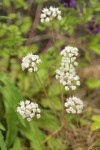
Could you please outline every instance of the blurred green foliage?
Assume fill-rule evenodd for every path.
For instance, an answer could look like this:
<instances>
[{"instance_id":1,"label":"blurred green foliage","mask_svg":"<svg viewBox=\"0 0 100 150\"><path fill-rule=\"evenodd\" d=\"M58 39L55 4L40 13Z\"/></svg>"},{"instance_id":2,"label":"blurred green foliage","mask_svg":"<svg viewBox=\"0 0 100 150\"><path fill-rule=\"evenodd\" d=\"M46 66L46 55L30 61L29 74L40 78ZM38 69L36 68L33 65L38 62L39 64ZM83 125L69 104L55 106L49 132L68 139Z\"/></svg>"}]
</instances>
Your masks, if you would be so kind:
<instances>
[{"instance_id":1,"label":"blurred green foliage","mask_svg":"<svg viewBox=\"0 0 100 150\"><path fill-rule=\"evenodd\" d=\"M4 138L0 130L0 146L2 150L7 150L5 143L3 138Z\"/></svg>"},{"instance_id":2,"label":"blurred green foliage","mask_svg":"<svg viewBox=\"0 0 100 150\"><path fill-rule=\"evenodd\" d=\"M95 130L100 129L100 115L94 115L92 118L93 122L91 128L93 130Z\"/></svg>"},{"instance_id":3,"label":"blurred green foliage","mask_svg":"<svg viewBox=\"0 0 100 150\"><path fill-rule=\"evenodd\" d=\"M98 79L89 79L87 82L88 87L91 88L99 88L100 86L100 80Z\"/></svg>"},{"instance_id":4,"label":"blurred green foliage","mask_svg":"<svg viewBox=\"0 0 100 150\"><path fill-rule=\"evenodd\" d=\"M0 4L1 13L0 20L0 65L1 69L0 78L0 94L1 98L0 105L0 142L1 150L7 150L5 149L14 150L48 150L65 150L70 144L70 140L66 145L63 141L63 138L59 134L55 136L51 136L51 134L61 127L61 122L59 118L61 118L62 103L60 93L61 95L61 87L55 80L55 68L59 67L60 59L58 53L62 46L70 44L79 48L80 50L80 68L90 65L91 57L91 53L97 57L97 60L100 53L100 46L99 44L100 34L92 34L90 35L87 31L87 25L88 21L91 21L92 17L96 12L96 21L99 21L99 14L100 8L98 4L98 0L93 1L93 0L89 1L91 5L87 7L86 1L77 0L77 9L69 8L65 8L59 4L57 0L52 1L53 5L59 6L62 11L62 15L63 17L62 21L54 21L52 25L52 23L42 24L39 22L35 29L36 35L43 36L41 35L47 34L51 35L51 31L53 26L53 30L57 36L57 41L48 48L48 50L44 51L48 39L41 41L34 42L35 36L31 37L33 41L28 45L25 43L28 41L30 32L35 19L35 14L38 13L36 9L39 5L48 5L49 1L41 0L28 1L22 0L3 0ZM26 72L22 72L21 67L21 60L26 54L31 52L34 53L39 54L43 62L39 67L38 75L42 81L54 106L58 116L53 113L51 108L50 101L46 98L42 89L35 75L36 74L29 74ZM28 123L20 117L16 111L16 109L18 106L19 102L27 97L32 101L38 102L41 107L42 111L42 116L40 120L33 119L32 123ZM87 79L86 84L89 89L94 89L100 87L100 80L95 78ZM91 128L94 130L100 129L100 116L93 116L92 120L94 121ZM75 122L75 117L71 116L67 116L69 121L71 129L76 129L72 122ZM87 116L87 118L80 119L80 124L86 125L88 121L88 117L91 117L91 112L89 115L87 111ZM71 40L64 38L69 36ZM70 93L64 93L66 96ZM3 140L3 134L5 138Z\"/></svg>"}]
</instances>

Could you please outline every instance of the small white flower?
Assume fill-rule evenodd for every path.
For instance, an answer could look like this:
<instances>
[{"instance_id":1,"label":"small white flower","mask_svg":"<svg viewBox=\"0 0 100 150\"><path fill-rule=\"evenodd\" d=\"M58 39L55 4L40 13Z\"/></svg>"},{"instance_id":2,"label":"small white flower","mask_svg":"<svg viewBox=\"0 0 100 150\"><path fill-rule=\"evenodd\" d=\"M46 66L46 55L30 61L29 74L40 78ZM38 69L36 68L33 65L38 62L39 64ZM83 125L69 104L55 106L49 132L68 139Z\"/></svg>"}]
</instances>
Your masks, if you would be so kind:
<instances>
[{"instance_id":1,"label":"small white flower","mask_svg":"<svg viewBox=\"0 0 100 150\"><path fill-rule=\"evenodd\" d=\"M30 102L29 100L24 101L26 102L23 101L26 105L31 103Z\"/></svg>"},{"instance_id":2,"label":"small white flower","mask_svg":"<svg viewBox=\"0 0 100 150\"><path fill-rule=\"evenodd\" d=\"M31 118L27 118L27 121L30 122L31 120Z\"/></svg>"},{"instance_id":3,"label":"small white flower","mask_svg":"<svg viewBox=\"0 0 100 150\"><path fill-rule=\"evenodd\" d=\"M44 22L44 19L42 17L41 22Z\"/></svg>"},{"instance_id":4,"label":"small white flower","mask_svg":"<svg viewBox=\"0 0 100 150\"><path fill-rule=\"evenodd\" d=\"M58 18L56 19L61 20L62 19L61 15L61 11L57 8L51 6L50 8L43 8L42 13L40 16L40 18L41 20L39 21L44 22L48 22L52 20L53 19Z\"/></svg>"},{"instance_id":5,"label":"small white flower","mask_svg":"<svg viewBox=\"0 0 100 150\"><path fill-rule=\"evenodd\" d=\"M42 116L40 115L41 111L40 108L39 108L37 103L34 103L28 100L24 101L21 101L20 103L20 107L17 108L17 112L25 119L25 117L27 121L31 121L31 120L35 115L38 119Z\"/></svg>"},{"instance_id":6,"label":"small white flower","mask_svg":"<svg viewBox=\"0 0 100 150\"><path fill-rule=\"evenodd\" d=\"M68 80L67 85L71 85L71 80Z\"/></svg>"},{"instance_id":7,"label":"small white flower","mask_svg":"<svg viewBox=\"0 0 100 150\"><path fill-rule=\"evenodd\" d=\"M42 111L38 108L37 107L37 112L40 113Z\"/></svg>"},{"instance_id":8,"label":"small white flower","mask_svg":"<svg viewBox=\"0 0 100 150\"><path fill-rule=\"evenodd\" d=\"M24 101L22 101L21 100L20 105L24 105Z\"/></svg>"},{"instance_id":9,"label":"small white flower","mask_svg":"<svg viewBox=\"0 0 100 150\"><path fill-rule=\"evenodd\" d=\"M65 90L68 91L69 89L69 87L67 86L65 86Z\"/></svg>"},{"instance_id":10,"label":"small white flower","mask_svg":"<svg viewBox=\"0 0 100 150\"><path fill-rule=\"evenodd\" d=\"M36 72L38 70L37 65L41 63L42 62L38 55L34 55L31 53L29 54L22 59L22 70L28 69L29 72L34 72L32 71Z\"/></svg>"},{"instance_id":11,"label":"small white flower","mask_svg":"<svg viewBox=\"0 0 100 150\"><path fill-rule=\"evenodd\" d=\"M60 15L61 13L61 11L59 10L57 10L57 14Z\"/></svg>"},{"instance_id":12,"label":"small white flower","mask_svg":"<svg viewBox=\"0 0 100 150\"><path fill-rule=\"evenodd\" d=\"M41 18L45 18L46 16L46 14L41 14Z\"/></svg>"},{"instance_id":13,"label":"small white flower","mask_svg":"<svg viewBox=\"0 0 100 150\"><path fill-rule=\"evenodd\" d=\"M76 89L76 86L71 86L71 89L74 90Z\"/></svg>"},{"instance_id":14,"label":"small white flower","mask_svg":"<svg viewBox=\"0 0 100 150\"><path fill-rule=\"evenodd\" d=\"M34 67L34 72L35 72L39 69L37 67Z\"/></svg>"},{"instance_id":15,"label":"small white flower","mask_svg":"<svg viewBox=\"0 0 100 150\"><path fill-rule=\"evenodd\" d=\"M63 19L62 18L59 14L58 19L59 20Z\"/></svg>"},{"instance_id":16,"label":"small white flower","mask_svg":"<svg viewBox=\"0 0 100 150\"><path fill-rule=\"evenodd\" d=\"M76 83L79 87L80 85L80 81L77 81Z\"/></svg>"},{"instance_id":17,"label":"small white flower","mask_svg":"<svg viewBox=\"0 0 100 150\"><path fill-rule=\"evenodd\" d=\"M74 80L79 80L79 76L76 75L74 78Z\"/></svg>"},{"instance_id":18,"label":"small white flower","mask_svg":"<svg viewBox=\"0 0 100 150\"><path fill-rule=\"evenodd\" d=\"M33 68L29 68L28 71L31 72L33 71Z\"/></svg>"},{"instance_id":19,"label":"small white flower","mask_svg":"<svg viewBox=\"0 0 100 150\"><path fill-rule=\"evenodd\" d=\"M77 66L78 66L78 62L74 62L74 65Z\"/></svg>"},{"instance_id":20,"label":"small white flower","mask_svg":"<svg viewBox=\"0 0 100 150\"><path fill-rule=\"evenodd\" d=\"M48 12L48 8L44 8L42 11L44 14Z\"/></svg>"},{"instance_id":21,"label":"small white flower","mask_svg":"<svg viewBox=\"0 0 100 150\"><path fill-rule=\"evenodd\" d=\"M66 83L64 80L62 83L65 87Z\"/></svg>"},{"instance_id":22,"label":"small white flower","mask_svg":"<svg viewBox=\"0 0 100 150\"><path fill-rule=\"evenodd\" d=\"M45 20L45 22L49 22L50 20L48 16Z\"/></svg>"},{"instance_id":23,"label":"small white flower","mask_svg":"<svg viewBox=\"0 0 100 150\"><path fill-rule=\"evenodd\" d=\"M36 115L37 119L38 119L42 116L39 114Z\"/></svg>"},{"instance_id":24,"label":"small white flower","mask_svg":"<svg viewBox=\"0 0 100 150\"><path fill-rule=\"evenodd\" d=\"M64 105L66 109L67 114L68 113L72 113L73 114L78 113L76 114L82 113L82 111L84 106L83 101L78 98L73 96L74 97L67 98L65 104Z\"/></svg>"},{"instance_id":25,"label":"small white flower","mask_svg":"<svg viewBox=\"0 0 100 150\"><path fill-rule=\"evenodd\" d=\"M35 113L31 113L30 116L32 119L35 115Z\"/></svg>"}]
</instances>

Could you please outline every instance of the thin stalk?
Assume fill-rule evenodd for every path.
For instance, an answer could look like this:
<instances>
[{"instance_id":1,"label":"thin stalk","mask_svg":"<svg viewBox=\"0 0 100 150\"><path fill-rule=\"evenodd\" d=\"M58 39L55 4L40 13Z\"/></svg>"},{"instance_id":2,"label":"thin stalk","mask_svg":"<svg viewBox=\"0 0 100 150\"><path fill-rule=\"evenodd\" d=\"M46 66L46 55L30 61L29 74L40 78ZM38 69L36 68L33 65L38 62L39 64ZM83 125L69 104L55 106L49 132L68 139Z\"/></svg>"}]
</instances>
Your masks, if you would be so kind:
<instances>
[{"instance_id":1,"label":"thin stalk","mask_svg":"<svg viewBox=\"0 0 100 150\"><path fill-rule=\"evenodd\" d=\"M36 74L36 75L42 88L47 98L48 98L47 92L46 91L39 77L37 73Z\"/></svg>"},{"instance_id":2,"label":"thin stalk","mask_svg":"<svg viewBox=\"0 0 100 150\"><path fill-rule=\"evenodd\" d=\"M45 143L51 139L49 138L51 138L60 132L64 126L64 125L63 123L61 127L60 127L52 133L43 141L42 142L40 145L44 144Z\"/></svg>"},{"instance_id":3,"label":"thin stalk","mask_svg":"<svg viewBox=\"0 0 100 150\"><path fill-rule=\"evenodd\" d=\"M76 118L77 126L77 130L81 131L80 130L80 126L79 121L78 123L79 118L78 114L76 114ZM80 145L81 147L81 141L80 134L78 137ZM78 133L77 132L77 134L78 134Z\"/></svg>"},{"instance_id":4,"label":"thin stalk","mask_svg":"<svg viewBox=\"0 0 100 150\"><path fill-rule=\"evenodd\" d=\"M61 94L62 106L62 121L64 121L64 98L63 87L62 88Z\"/></svg>"},{"instance_id":5,"label":"thin stalk","mask_svg":"<svg viewBox=\"0 0 100 150\"><path fill-rule=\"evenodd\" d=\"M60 88L62 88L61 91L61 95L62 107L62 117L61 115L62 127L64 123L65 126L65 122L64 111L64 96L63 87ZM63 131L62 129L62 137L64 137L65 133L64 129Z\"/></svg>"},{"instance_id":6,"label":"thin stalk","mask_svg":"<svg viewBox=\"0 0 100 150\"><path fill-rule=\"evenodd\" d=\"M80 126L78 120L79 118L77 113L76 116L77 127L80 128Z\"/></svg>"},{"instance_id":7,"label":"thin stalk","mask_svg":"<svg viewBox=\"0 0 100 150\"><path fill-rule=\"evenodd\" d=\"M87 150L92 150L96 150L94 146L96 145L97 141L95 141L95 142L91 144ZM93 148L94 148L95 149L93 149Z\"/></svg>"},{"instance_id":8,"label":"thin stalk","mask_svg":"<svg viewBox=\"0 0 100 150\"><path fill-rule=\"evenodd\" d=\"M48 95L40 79L37 73L36 74L36 75L41 86L46 96L50 102L52 111L53 111L56 116L58 116L53 104L51 100L49 99L51 99Z\"/></svg>"}]
</instances>

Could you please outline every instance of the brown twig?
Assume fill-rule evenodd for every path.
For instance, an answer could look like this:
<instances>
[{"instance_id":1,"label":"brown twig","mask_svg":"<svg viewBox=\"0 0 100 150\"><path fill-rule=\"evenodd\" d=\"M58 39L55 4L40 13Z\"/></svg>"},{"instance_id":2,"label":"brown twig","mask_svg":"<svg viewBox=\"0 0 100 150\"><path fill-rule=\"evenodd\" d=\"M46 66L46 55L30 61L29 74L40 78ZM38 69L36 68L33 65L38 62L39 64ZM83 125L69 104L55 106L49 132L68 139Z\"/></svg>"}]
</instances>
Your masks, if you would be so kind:
<instances>
[{"instance_id":1,"label":"brown twig","mask_svg":"<svg viewBox=\"0 0 100 150\"><path fill-rule=\"evenodd\" d=\"M39 24L41 11L42 8L42 4L38 5L37 8L35 18L33 22L32 28L29 34L29 37L25 44L26 45L30 45L32 43L33 39L34 35L35 37L36 30L36 26Z\"/></svg>"}]
</instances>

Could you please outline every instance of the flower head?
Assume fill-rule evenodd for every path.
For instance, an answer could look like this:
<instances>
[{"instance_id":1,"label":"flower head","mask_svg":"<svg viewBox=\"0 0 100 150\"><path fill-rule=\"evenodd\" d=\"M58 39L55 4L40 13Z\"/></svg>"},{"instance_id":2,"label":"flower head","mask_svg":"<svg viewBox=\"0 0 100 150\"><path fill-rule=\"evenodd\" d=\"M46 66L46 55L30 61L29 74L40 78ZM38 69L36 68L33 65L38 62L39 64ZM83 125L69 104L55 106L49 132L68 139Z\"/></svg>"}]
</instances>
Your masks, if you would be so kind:
<instances>
[{"instance_id":1,"label":"flower head","mask_svg":"<svg viewBox=\"0 0 100 150\"><path fill-rule=\"evenodd\" d=\"M76 3L75 5L76 0L57 0L65 6L63 7L70 7L75 8L76 7Z\"/></svg>"},{"instance_id":2,"label":"flower head","mask_svg":"<svg viewBox=\"0 0 100 150\"><path fill-rule=\"evenodd\" d=\"M41 110L39 108L37 103L34 103L29 100L25 100L27 101L21 101L20 103L20 107L17 108L17 112L23 117L21 118L25 118L28 120L26 121L31 121L31 120L35 115L38 119L42 116L40 114Z\"/></svg>"},{"instance_id":3,"label":"flower head","mask_svg":"<svg viewBox=\"0 0 100 150\"><path fill-rule=\"evenodd\" d=\"M57 8L51 6L50 8L43 8L40 18L41 18L41 22L48 22L55 18L58 18L56 19L61 20L62 19L61 15L61 11Z\"/></svg>"},{"instance_id":4,"label":"flower head","mask_svg":"<svg viewBox=\"0 0 100 150\"><path fill-rule=\"evenodd\" d=\"M68 91L70 89L75 90L77 85L78 87L80 84L79 77L76 73L76 72L75 68L78 64L76 60L76 58L78 55L78 49L73 47L67 46L61 51L60 55L62 56L61 64L60 68L56 70L56 79L58 79L61 84L65 86L65 90Z\"/></svg>"},{"instance_id":5,"label":"flower head","mask_svg":"<svg viewBox=\"0 0 100 150\"><path fill-rule=\"evenodd\" d=\"M29 72L34 72L32 71L36 72L38 70L37 65L41 63L42 62L38 55L34 55L31 53L29 54L22 59L22 70L28 69Z\"/></svg>"},{"instance_id":6,"label":"flower head","mask_svg":"<svg viewBox=\"0 0 100 150\"><path fill-rule=\"evenodd\" d=\"M83 101L78 98L73 96L74 97L71 97L67 98L65 104L64 105L66 109L66 110L67 113L76 114L74 113L78 114L82 113L83 108L84 106Z\"/></svg>"}]
</instances>

